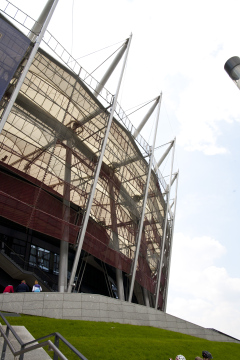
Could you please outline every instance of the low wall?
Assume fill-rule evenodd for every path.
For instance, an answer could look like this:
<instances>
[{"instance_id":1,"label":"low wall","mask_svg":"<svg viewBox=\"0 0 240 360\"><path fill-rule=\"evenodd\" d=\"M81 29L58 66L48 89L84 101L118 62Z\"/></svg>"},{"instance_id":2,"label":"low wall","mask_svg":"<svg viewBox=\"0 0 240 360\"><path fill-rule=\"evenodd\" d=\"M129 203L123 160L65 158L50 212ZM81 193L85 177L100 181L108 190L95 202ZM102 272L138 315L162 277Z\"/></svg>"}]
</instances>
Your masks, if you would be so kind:
<instances>
[{"instance_id":1,"label":"low wall","mask_svg":"<svg viewBox=\"0 0 240 360\"><path fill-rule=\"evenodd\" d=\"M230 342L240 343L240 341L228 336L209 329L204 328L176 317L148 307L127 302L99 295L80 293L81 294L73 293L16 293L12 294L0 294L0 311L14 312L19 313L61 319L83 320L92 321L114 322L126 324L150 326L178 332L213 341Z\"/></svg>"}]
</instances>

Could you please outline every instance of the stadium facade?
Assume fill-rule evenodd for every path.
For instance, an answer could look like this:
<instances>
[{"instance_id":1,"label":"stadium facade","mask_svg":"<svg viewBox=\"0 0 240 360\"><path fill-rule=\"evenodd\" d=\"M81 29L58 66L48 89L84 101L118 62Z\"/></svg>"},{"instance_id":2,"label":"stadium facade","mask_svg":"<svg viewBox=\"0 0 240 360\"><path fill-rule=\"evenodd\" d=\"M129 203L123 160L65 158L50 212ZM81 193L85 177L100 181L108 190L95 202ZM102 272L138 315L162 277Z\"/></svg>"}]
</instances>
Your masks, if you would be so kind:
<instances>
[{"instance_id":1,"label":"stadium facade","mask_svg":"<svg viewBox=\"0 0 240 360\"><path fill-rule=\"evenodd\" d=\"M166 310L167 294L176 203L176 193L173 207L170 203L171 186L178 177L171 169L168 186L158 168L168 153L172 152L172 166L175 142L171 141L165 153L157 164L154 159L154 143L151 147L140 134L141 128L154 111L159 118L161 95L154 99L152 107L136 130L117 101L117 97L131 38L124 43L111 68L122 62L122 70L116 92L113 96L104 86L112 70L111 69L99 83L78 64L46 29L47 19L57 1L49 1L37 23L5 0L1 8L0 25L0 117L0 246L0 291L9 283L16 285L20 279L26 278L29 285L33 285L34 276L38 278L45 291L96 293ZM17 21L30 31L28 36L16 27ZM40 36L48 51L36 46Z\"/></svg>"}]
</instances>

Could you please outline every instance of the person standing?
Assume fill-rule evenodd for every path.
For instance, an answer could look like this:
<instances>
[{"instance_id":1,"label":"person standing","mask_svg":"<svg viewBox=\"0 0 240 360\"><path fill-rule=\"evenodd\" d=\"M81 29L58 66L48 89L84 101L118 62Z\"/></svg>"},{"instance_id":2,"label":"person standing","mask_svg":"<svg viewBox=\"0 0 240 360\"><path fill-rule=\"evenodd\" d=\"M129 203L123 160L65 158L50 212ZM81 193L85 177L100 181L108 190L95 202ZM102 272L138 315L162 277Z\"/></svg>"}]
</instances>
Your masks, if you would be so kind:
<instances>
[{"instance_id":1,"label":"person standing","mask_svg":"<svg viewBox=\"0 0 240 360\"><path fill-rule=\"evenodd\" d=\"M12 285L7 285L9 286L6 286L3 292L4 293L14 293L14 290Z\"/></svg>"},{"instance_id":2,"label":"person standing","mask_svg":"<svg viewBox=\"0 0 240 360\"><path fill-rule=\"evenodd\" d=\"M42 290L41 286L39 285L37 280L35 280L35 284L32 289L32 292L41 292Z\"/></svg>"},{"instance_id":3,"label":"person standing","mask_svg":"<svg viewBox=\"0 0 240 360\"><path fill-rule=\"evenodd\" d=\"M25 280L22 280L21 283L22 284L20 284L16 287L15 292L29 292L29 288L28 285L27 285Z\"/></svg>"}]
</instances>

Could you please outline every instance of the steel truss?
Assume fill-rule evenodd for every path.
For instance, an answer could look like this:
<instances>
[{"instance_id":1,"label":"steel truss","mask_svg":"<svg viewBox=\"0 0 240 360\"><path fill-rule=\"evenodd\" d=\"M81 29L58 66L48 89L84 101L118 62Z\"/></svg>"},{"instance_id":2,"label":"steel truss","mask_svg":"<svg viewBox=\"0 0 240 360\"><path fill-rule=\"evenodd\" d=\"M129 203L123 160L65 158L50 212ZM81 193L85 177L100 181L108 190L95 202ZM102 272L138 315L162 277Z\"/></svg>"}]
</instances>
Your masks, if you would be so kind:
<instances>
[{"instance_id":1,"label":"steel truss","mask_svg":"<svg viewBox=\"0 0 240 360\"><path fill-rule=\"evenodd\" d=\"M118 285L122 300L127 296L120 287L121 273L130 274L136 252L136 239L143 206L144 213L136 266L135 282L139 284L150 294L155 293L159 268L159 258L163 257L164 267L161 274L158 307L163 308L168 269L170 256L172 220L168 218L168 209L164 195L166 191L166 183L156 168L155 161L149 164L145 157L150 155L150 148L143 138L138 134L135 139L133 135L136 131L117 102L107 140L106 130L114 98L108 101L102 101L103 88L98 101L94 93L94 89L80 77L86 71L78 67L78 74L39 48L34 57L0 136L0 162L2 167L12 173L11 180L22 186L22 193L17 193L7 186L2 186L0 190L0 198L4 206L5 213L1 215L27 227L46 234L66 243L71 243L78 247L78 235L81 231L82 221L87 210L88 200L92 192L92 185L101 153L102 145L105 139L106 146L102 156L102 162L92 198L86 230L82 245L83 249L118 270ZM2 114L16 86L16 80L12 79L1 103L0 115ZM13 204L21 204L28 216L26 220L17 207L8 205L6 199L12 199ZM149 175L148 191L144 201L145 185ZM75 277L75 272L68 286L70 291ZM18 176L18 180L13 180L14 176Z\"/></svg>"}]
</instances>

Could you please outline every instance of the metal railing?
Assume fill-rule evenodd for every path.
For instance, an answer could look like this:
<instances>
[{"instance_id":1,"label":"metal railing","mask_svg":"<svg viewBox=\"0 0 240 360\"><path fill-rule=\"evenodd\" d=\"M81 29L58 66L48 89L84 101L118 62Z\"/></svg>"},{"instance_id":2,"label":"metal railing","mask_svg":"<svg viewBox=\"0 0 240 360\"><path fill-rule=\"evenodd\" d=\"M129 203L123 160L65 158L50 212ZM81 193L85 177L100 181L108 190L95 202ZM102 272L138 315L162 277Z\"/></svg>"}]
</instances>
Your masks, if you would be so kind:
<instances>
[{"instance_id":1,"label":"metal railing","mask_svg":"<svg viewBox=\"0 0 240 360\"><path fill-rule=\"evenodd\" d=\"M0 333L4 340L1 356L1 360L5 360L6 350L8 346L12 353L14 357L19 356L19 360L24 360L24 354L31 351L47 346L54 351L54 355L53 360L58 360L59 358L62 360L69 360L65 356L59 349L59 344L60 340L76 355L83 360L87 360L87 358L83 355L72 345L58 332L53 333L29 342L24 343L13 328L9 323L0 311L0 316L6 325L6 333L0 324ZM9 339L9 332L11 332L14 337L20 345L20 350L16 351ZM54 343L48 338L54 337ZM42 341L39 343L37 342Z\"/></svg>"},{"instance_id":2,"label":"metal railing","mask_svg":"<svg viewBox=\"0 0 240 360\"><path fill-rule=\"evenodd\" d=\"M64 64L82 80L92 93L94 92L99 83L92 75L87 72L59 42L48 30L44 33L43 41L48 47L61 61ZM30 31L35 21L29 16L7 0L3 0L2 4L0 6L0 10L5 14L15 21L22 25L22 27ZM136 129L131 122L129 118L126 114L118 102L115 111L115 115L117 115L118 119L122 124L132 135L135 133ZM112 103L113 96L104 86L98 95L101 99L102 104L106 107ZM143 155L150 155L150 149L149 145L145 139L143 138L141 134L138 134L134 141L138 144L142 151ZM156 174L165 191L166 185L162 175L159 170L157 170L153 166L153 170Z\"/></svg>"},{"instance_id":3,"label":"metal railing","mask_svg":"<svg viewBox=\"0 0 240 360\"><path fill-rule=\"evenodd\" d=\"M91 74L87 72L59 42L48 30L44 33L43 41L47 46L61 61L64 64L82 80L92 93L97 87L99 83ZM8 0L4 0L0 5L0 10L6 15L18 23L21 30L27 29L30 32L35 22L35 20L28 15L22 11ZM135 132L135 128L123 110L119 103L117 103L115 113L120 121L127 130L133 135ZM113 95L104 86L98 95L101 99L102 104L106 107L112 103ZM149 146L146 140L139 133L135 140L142 149L145 154L149 154Z\"/></svg>"},{"instance_id":4,"label":"metal railing","mask_svg":"<svg viewBox=\"0 0 240 360\"><path fill-rule=\"evenodd\" d=\"M99 84L99 82L78 63L72 56L58 41L51 33L47 30L44 35L43 41L64 64L81 79L90 90L93 93ZM136 129L133 125L124 111L118 102L117 103L115 113L118 117L119 120L123 125L132 135L135 133ZM102 103L105 107L113 103L113 94L104 87L97 95L101 97ZM150 150L147 141L143 138L141 134L138 134L135 140L143 150L145 154L149 154Z\"/></svg>"},{"instance_id":5,"label":"metal railing","mask_svg":"<svg viewBox=\"0 0 240 360\"><path fill-rule=\"evenodd\" d=\"M10 17L18 23L21 31L24 31L24 29L31 30L35 23L35 19L34 19L25 13L9 1L7 0L2 0L0 6L0 10L6 15Z\"/></svg>"},{"instance_id":6,"label":"metal railing","mask_svg":"<svg viewBox=\"0 0 240 360\"><path fill-rule=\"evenodd\" d=\"M163 177L163 176L157 166L157 162L155 158L153 160L153 168L157 176L159 181L163 188L163 192L166 192L167 188L167 184L164 178Z\"/></svg>"}]
</instances>

